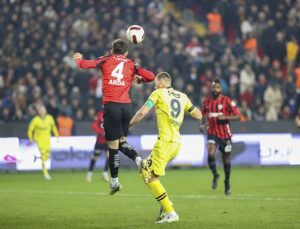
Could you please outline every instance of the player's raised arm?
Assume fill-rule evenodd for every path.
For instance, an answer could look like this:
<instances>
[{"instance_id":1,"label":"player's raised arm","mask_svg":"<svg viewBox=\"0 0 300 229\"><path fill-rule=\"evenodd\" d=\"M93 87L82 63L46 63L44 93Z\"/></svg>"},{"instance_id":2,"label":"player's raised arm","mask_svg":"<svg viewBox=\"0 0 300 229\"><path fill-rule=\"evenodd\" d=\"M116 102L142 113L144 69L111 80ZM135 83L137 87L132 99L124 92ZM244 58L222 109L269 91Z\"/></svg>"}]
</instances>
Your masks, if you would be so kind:
<instances>
[{"instance_id":1,"label":"player's raised arm","mask_svg":"<svg viewBox=\"0 0 300 229\"><path fill-rule=\"evenodd\" d=\"M191 113L189 114L194 118L200 120L201 120L203 116L202 115L201 111L197 108L195 107L194 111Z\"/></svg>"},{"instance_id":2,"label":"player's raised arm","mask_svg":"<svg viewBox=\"0 0 300 229\"><path fill-rule=\"evenodd\" d=\"M135 68L134 66L135 72L136 74L142 77L141 80L143 82L150 82L154 80L155 79L155 75L150 71L146 70L145 68L141 67L137 64L135 64Z\"/></svg>"},{"instance_id":3,"label":"player's raised arm","mask_svg":"<svg viewBox=\"0 0 300 229\"><path fill-rule=\"evenodd\" d=\"M87 60L83 59L83 57L81 53L75 53L73 57L73 58L75 61L78 67L81 68L85 69L90 68L94 68L99 67L99 66L101 63L102 62L106 60L104 59L108 57L106 57L97 59L98 60Z\"/></svg>"},{"instance_id":4,"label":"player's raised arm","mask_svg":"<svg viewBox=\"0 0 300 229\"><path fill-rule=\"evenodd\" d=\"M129 127L130 128L142 120L149 111L154 107L157 102L158 98L157 90L153 92L152 93L148 99L141 109L137 112L133 118L131 119Z\"/></svg>"},{"instance_id":5,"label":"player's raised arm","mask_svg":"<svg viewBox=\"0 0 300 229\"><path fill-rule=\"evenodd\" d=\"M194 118L200 120L202 119L202 114L200 110L192 104L192 103L189 98L185 95L186 97L186 102L187 100L185 107L185 111L186 111Z\"/></svg>"},{"instance_id":6,"label":"player's raised arm","mask_svg":"<svg viewBox=\"0 0 300 229\"><path fill-rule=\"evenodd\" d=\"M149 105L151 106L149 101L150 101L152 100L148 100L143 106L134 116L131 120L130 123L129 128L131 128L136 124L142 120L151 109L153 106L150 108Z\"/></svg>"}]
</instances>

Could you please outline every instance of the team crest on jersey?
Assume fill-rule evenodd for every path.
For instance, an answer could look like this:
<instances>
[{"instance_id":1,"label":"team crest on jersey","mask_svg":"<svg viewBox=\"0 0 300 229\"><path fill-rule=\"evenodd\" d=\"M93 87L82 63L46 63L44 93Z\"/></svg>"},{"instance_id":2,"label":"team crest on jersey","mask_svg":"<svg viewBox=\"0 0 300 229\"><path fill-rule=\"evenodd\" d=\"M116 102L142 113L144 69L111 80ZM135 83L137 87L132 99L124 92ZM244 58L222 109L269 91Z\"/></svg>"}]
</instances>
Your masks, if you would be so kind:
<instances>
[{"instance_id":1,"label":"team crest on jersey","mask_svg":"<svg viewBox=\"0 0 300 229\"><path fill-rule=\"evenodd\" d=\"M232 100L231 105L235 107L236 105L237 104L233 101Z\"/></svg>"},{"instance_id":2,"label":"team crest on jersey","mask_svg":"<svg viewBox=\"0 0 300 229\"><path fill-rule=\"evenodd\" d=\"M219 110L222 110L223 109L223 105L221 104L219 104L218 107Z\"/></svg>"}]
</instances>

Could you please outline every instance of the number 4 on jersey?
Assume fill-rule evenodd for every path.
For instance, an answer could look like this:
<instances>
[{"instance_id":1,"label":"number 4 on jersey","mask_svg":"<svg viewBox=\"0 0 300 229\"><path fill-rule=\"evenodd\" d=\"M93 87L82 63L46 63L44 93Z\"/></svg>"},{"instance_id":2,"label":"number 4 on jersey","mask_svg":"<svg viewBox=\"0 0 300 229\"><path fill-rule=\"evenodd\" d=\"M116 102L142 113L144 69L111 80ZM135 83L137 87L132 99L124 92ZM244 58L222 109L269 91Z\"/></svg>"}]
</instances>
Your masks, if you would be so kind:
<instances>
[{"instance_id":1,"label":"number 4 on jersey","mask_svg":"<svg viewBox=\"0 0 300 229\"><path fill-rule=\"evenodd\" d=\"M124 62L120 62L114 69L112 72L111 76L116 77L118 82L120 82L123 77L123 74Z\"/></svg>"}]
</instances>

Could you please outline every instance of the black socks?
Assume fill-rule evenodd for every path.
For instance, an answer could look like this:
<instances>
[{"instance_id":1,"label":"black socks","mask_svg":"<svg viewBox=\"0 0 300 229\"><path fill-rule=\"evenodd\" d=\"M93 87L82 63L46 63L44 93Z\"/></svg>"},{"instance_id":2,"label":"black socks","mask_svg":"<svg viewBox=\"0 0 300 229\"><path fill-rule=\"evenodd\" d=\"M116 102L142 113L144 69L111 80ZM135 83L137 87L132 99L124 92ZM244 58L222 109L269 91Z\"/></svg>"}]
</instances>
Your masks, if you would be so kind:
<instances>
[{"instance_id":1,"label":"black socks","mask_svg":"<svg viewBox=\"0 0 300 229\"><path fill-rule=\"evenodd\" d=\"M230 164L225 164L224 162L224 167L225 177L225 181L228 182L229 182L231 169L231 164L229 163Z\"/></svg>"},{"instance_id":2,"label":"black socks","mask_svg":"<svg viewBox=\"0 0 300 229\"><path fill-rule=\"evenodd\" d=\"M91 173L93 171L95 164L96 161L93 159L91 159L89 170Z\"/></svg>"},{"instance_id":3,"label":"black socks","mask_svg":"<svg viewBox=\"0 0 300 229\"><path fill-rule=\"evenodd\" d=\"M208 156L208 163L209 167L212 172L215 177L217 174L216 168L215 157L212 157Z\"/></svg>"},{"instance_id":4,"label":"black socks","mask_svg":"<svg viewBox=\"0 0 300 229\"><path fill-rule=\"evenodd\" d=\"M135 160L138 155L137 153L131 145L126 142L120 142L119 145L119 150L128 157L134 161L135 161Z\"/></svg>"},{"instance_id":5,"label":"black socks","mask_svg":"<svg viewBox=\"0 0 300 229\"><path fill-rule=\"evenodd\" d=\"M109 149L109 161L110 173L112 178L117 178L118 176L118 172L120 164L119 154L118 153L118 149Z\"/></svg>"}]
</instances>

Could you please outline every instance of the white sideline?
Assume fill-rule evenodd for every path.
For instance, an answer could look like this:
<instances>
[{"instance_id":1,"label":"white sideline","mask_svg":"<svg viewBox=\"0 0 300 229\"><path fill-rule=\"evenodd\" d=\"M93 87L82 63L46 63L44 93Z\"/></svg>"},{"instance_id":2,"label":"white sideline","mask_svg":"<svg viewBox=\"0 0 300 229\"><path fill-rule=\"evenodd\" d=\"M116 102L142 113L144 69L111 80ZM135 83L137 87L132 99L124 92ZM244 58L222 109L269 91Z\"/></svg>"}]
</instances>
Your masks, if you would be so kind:
<instances>
[{"instance_id":1,"label":"white sideline","mask_svg":"<svg viewBox=\"0 0 300 229\"><path fill-rule=\"evenodd\" d=\"M255 200L270 201L300 201L300 198L289 198L275 197L277 196L271 197L265 197L254 194L238 194L236 195L232 194L231 196L213 195L185 195L173 194L175 195L170 195L171 198L194 199L207 199L228 200L239 200L250 201ZM9 189L11 190L0 189L0 193L22 193L27 194L25 193L34 194L50 194L71 195L85 195L104 196L108 196L110 195L107 193L95 192L78 192L68 191L70 192L62 191L53 191L31 190L27 190L23 191L21 190L17 190ZM119 193L113 196L116 197L152 197L152 195L150 194L129 194Z\"/></svg>"}]
</instances>

